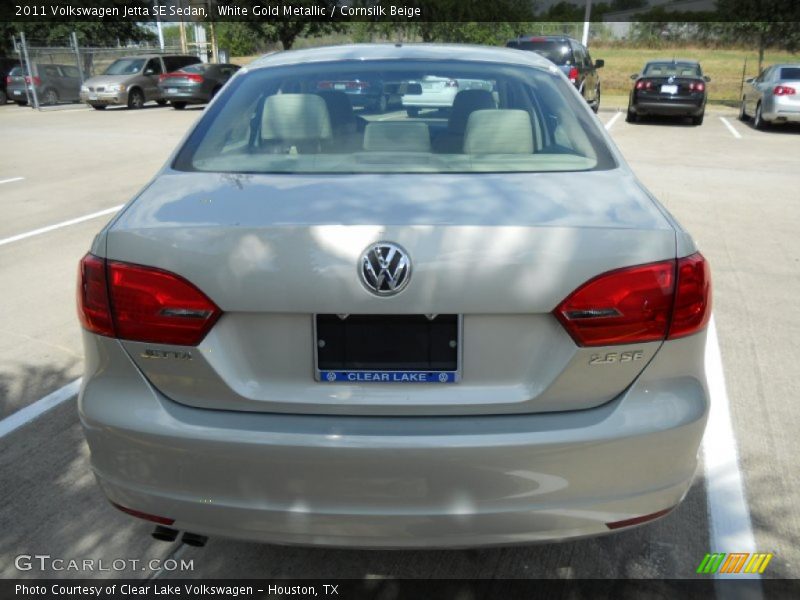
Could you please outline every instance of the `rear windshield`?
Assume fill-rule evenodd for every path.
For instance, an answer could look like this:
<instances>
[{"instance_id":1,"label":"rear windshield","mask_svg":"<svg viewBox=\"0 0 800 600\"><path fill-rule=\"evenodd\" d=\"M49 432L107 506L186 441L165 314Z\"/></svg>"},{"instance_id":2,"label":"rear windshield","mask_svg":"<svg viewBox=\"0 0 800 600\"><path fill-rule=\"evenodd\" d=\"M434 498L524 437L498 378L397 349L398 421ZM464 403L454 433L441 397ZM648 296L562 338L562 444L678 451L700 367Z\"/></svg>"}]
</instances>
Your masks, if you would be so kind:
<instances>
[{"instance_id":1,"label":"rear windshield","mask_svg":"<svg viewBox=\"0 0 800 600\"><path fill-rule=\"evenodd\" d=\"M145 62L145 59L118 59L109 66L104 73L106 75L122 75L135 74L140 72Z\"/></svg>"},{"instance_id":2,"label":"rear windshield","mask_svg":"<svg viewBox=\"0 0 800 600\"><path fill-rule=\"evenodd\" d=\"M20 66L15 66L8 74L9 76L14 77L19 77L24 75L22 74L27 74L27 72Z\"/></svg>"},{"instance_id":3,"label":"rear windshield","mask_svg":"<svg viewBox=\"0 0 800 600\"><path fill-rule=\"evenodd\" d=\"M784 67L780 69L780 80L800 80L800 67Z\"/></svg>"},{"instance_id":4,"label":"rear windshield","mask_svg":"<svg viewBox=\"0 0 800 600\"><path fill-rule=\"evenodd\" d=\"M210 107L177 156L174 167L180 170L256 173L546 172L606 169L616 165L592 115L562 76L544 69L499 64L458 61L341 61L259 69L233 80L218 101Z\"/></svg>"},{"instance_id":5,"label":"rear windshield","mask_svg":"<svg viewBox=\"0 0 800 600\"><path fill-rule=\"evenodd\" d=\"M212 65L200 63L189 66L182 67L178 70L179 72L190 73L203 73L211 67Z\"/></svg>"},{"instance_id":6,"label":"rear windshield","mask_svg":"<svg viewBox=\"0 0 800 600\"><path fill-rule=\"evenodd\" d=\"M665 76L688 77L698 77L703 76L699 64L683 63L659 62L657 63L648 63L645 68L643 75L652 77Z\"/></svg>"},{"instance_id":7,"label":"rear windshield","mask_svg":"<svg viewBox=\"0 0 800 600\"><path fill-rule=\"evenodd\" d=\"M573 58L570 46L567 42L561 41L542 40L538 41L523 40L508 42L507 47L514 48L522 50L533 51L543 56L555 64L560 66L572 64Z\"/></svg>"}]
</instances>

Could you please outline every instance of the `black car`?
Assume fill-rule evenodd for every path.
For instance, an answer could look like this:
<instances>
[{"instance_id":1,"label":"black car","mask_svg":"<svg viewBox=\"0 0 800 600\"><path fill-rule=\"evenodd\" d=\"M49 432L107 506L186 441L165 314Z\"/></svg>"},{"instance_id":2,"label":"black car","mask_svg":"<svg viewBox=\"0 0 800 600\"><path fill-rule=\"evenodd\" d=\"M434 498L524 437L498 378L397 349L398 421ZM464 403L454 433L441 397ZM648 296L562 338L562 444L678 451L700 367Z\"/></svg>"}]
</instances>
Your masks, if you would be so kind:
<instances>
[{"instance_id":1,"label":"black car","mask_svg":"<svg viewBox=\"0 0 800 600\"><path fill-rule=\"evenodd\" d=\"M340 91L346 94L354 108L364 108L381 114L387 111L392 95L383 81L375 79L366 81L362 76L345 75L336 80L325 80L317 83L317 92ZM391 89L391 84L387 85Z\"/></svg>"},{"instance_id":2,"label":"black car","mask_svg":"<svg viewBox=\"0 0 800 600\"><path fill-rule=\"evenodd\" d=\"M11 58L6 58L0 57L0 105L6 104L9 98L7 91L8 76L11 70L20 65L19 60Z\"/></svg>"},{"instance_id":3,"label":"black car","mask_svg":"<svg viewBox=\"0 0 800 600\"><path fill-rule=\"evenodd\" d=\"M558 66L575 86L595 113L599 109L601 93L600 79L597 69L604 67L604 62L601 58L593 62L587 48L577 40L564 36L522 36L514 40L508 41L505 47L537 52Z\"/></svg>"},{"instance_id":4,"label":"black car","mask_svg":"<svg viewBox=\"0 0 800 600\"><path fill-rule=\"evenodd\" d=\"M228 80L241 67L233 64L206 64L200 63L185 67L173 72L162 74L159 78L158 86L161 93L162 99L169 101L175 109L183 109L188 104L209 102Z\"/></svg>"},{"instance_id":5,"label":"black car","mask_svg":"<svg viewBox=\"0 0 800 600\"><path fill-rule=\"evenodd\" d=\"M652 115L690 117L694 125L702 125L707 97L707 84L711 79L703 74L699 62L690 60L661 60L647 62L641 73L631 75L631 79L635 81L630 93L626 121L635 123L641 116Z\"/></svg>"}]
</instances>

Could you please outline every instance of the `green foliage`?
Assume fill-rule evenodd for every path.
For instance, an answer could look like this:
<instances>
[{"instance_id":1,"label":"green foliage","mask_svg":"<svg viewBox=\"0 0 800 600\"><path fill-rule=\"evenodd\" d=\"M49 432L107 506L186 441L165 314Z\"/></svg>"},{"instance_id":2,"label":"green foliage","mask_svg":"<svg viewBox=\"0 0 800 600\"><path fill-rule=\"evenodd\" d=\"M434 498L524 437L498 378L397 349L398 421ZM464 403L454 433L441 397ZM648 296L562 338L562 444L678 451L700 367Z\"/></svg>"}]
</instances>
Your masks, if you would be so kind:
<instances>
[{"instance_id":1,"label":"green foliage","mask_svg":"<svg viewBox=\"0 0 800 600\"><path fill-rule=\"evenodd\" d=\"M72 31L76 31L78 35L78 43L82 46L115 46L129 42L153 41L157 38L154 32L133 22L77 22L39 23L18 23L0 22L0 55L5 54L11 55L13 51L11 40L12 35L18 36L19 32L24 32L30 44L53 46L61 46L70 45L70 36Z\"/></svg>"}]
</instances>

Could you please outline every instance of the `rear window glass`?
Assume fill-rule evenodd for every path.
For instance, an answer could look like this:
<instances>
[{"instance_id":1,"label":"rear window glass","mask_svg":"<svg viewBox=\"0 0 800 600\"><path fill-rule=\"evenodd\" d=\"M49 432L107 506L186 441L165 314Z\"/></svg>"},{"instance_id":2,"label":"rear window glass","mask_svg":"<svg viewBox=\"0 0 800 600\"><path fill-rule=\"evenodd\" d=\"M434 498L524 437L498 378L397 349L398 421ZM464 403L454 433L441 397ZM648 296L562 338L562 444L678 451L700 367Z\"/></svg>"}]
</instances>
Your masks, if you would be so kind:
<instances>
[{"instance_id":1,"label":"rear window glass","mask_svg":"<svg viewBox=\"0 0 800 600\"><path fill-rule=\"evenodd\" d=\"M610 168L616 165L593 117L563 78L544 69L462 61L343 61L258 69L233 81L216 103L210 107L177 156L174 166L180 170L257 173L508 172L577 171Z\"/></svg>"},{"instance_id":2,"label":"rear window glass","mask_svg":"<svg viewBox=\"0 0 800 600\"><path fill-rule=\"evenodd\" d=\"M11 70L8 75L12 77L18 77L22 76L25 72L22 66L17 66L12 69Z\"/></svg>"},{"instance_id":3,"label":"rear window glass","mask_svg":"<svg viewBox=\"0 0 800 600\"><path fill-rule=\"evenodd\" d=\"M645 68L644 75L653 77L664 76L689 77L698 77L702 76L701 70L699 64L678 63L665 62L661 63L648 63Z\"/></svg>"},{"instance_id":4,"label":"rear window glass","mask_svg":"<svg viewBox=\"0 0 800 600\"><path fill-rule=\"evenodd\" d=\"M140 72L145 62L145 59L118 59L109 66L104 73L106 75L126 75L135 74Z\"/></svg>"},{"instance_id":5,"label":"rear window glass","mask_svg":"<svg viewBox=\"0 0 800 600\"><path fill-rule=\"evenodd\" d=\"M190 73L203 73L213 65L199 63L194 65L184 67L178 70L181 72Z\"/></svg>"},{"instance_id":6,"label":"rear window glass","mask_svg":"<svg viewBox=\"0 0 800 600\"><path fill-rule=\"evenodd\" d=\"M533 51L543 56L555 64L560 66L572 64L574 58L569 43L562 41L541 40L541 41L520 40L507 43L508 47L529 51Z\"/></svg>"},{"instance_id":7,"label":"rear window glass","mask_svg":"<svg viewBox=\"0 0 800 600\"><path fill-rule=\"evenodd\" d=\"M780 80L800 80L800 67L784 67L780 69Z\"/></svg>"}]
</instances>

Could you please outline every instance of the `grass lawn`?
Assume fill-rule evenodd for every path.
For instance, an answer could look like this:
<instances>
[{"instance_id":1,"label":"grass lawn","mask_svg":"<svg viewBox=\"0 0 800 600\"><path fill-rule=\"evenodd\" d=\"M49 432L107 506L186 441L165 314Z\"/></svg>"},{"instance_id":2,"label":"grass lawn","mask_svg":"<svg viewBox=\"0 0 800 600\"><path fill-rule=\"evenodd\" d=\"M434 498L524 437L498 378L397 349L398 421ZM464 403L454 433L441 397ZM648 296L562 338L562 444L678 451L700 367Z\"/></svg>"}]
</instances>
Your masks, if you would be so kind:
<instances>
[{"instance_id":1,"label":"grass lawn","mask_svg":"<svg viewBox=\"0 0 800 600\"><path fill-rule=\"evenodd\" d=\"M590 51L594 59L601 58L605 60L605 67L601 69L602 91L605 98L617 100L623 98L619 104L627 104L627 98L631 85L630 75L639 71L647 60L679 58L700 60L705 75L710 76L712 80L708 87L709 102L736 106L739 102L743 68L747 60L745 78L757 76L757 50L692 48L674 49L661 49L606 47L599 43L591 46ZM791 62L800 64L800 54L792 54L785 52L766 51L764 59L765 66L781 62ZM243 65L257 57L233 57L232 62ZM298 47L313 45L314 40L304 40Z\"/></svg>"}]
</instances>

